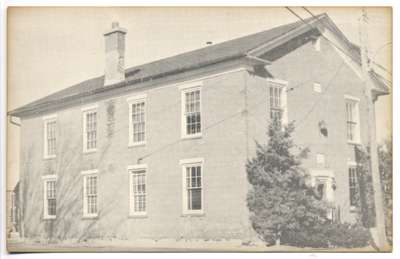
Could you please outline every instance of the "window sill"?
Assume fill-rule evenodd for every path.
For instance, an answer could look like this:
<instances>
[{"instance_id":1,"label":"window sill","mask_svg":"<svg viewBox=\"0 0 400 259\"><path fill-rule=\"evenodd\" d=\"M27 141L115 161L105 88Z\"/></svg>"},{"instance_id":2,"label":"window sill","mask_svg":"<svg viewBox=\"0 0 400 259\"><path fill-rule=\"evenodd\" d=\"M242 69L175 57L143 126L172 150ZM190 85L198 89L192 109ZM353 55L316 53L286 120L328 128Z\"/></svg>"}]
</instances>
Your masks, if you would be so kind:
<instances>
[{"instance_id":1,"label":"window sill","mask_svg":"<svg viewBox=\"0 0 400 259\"><path fill-rule=\"evenodd\" d=\"M92 149L90 150L85 150L84 149L83 154L89 154L97 152L97 149Z\"/></svg>"},{"instance_id":2,"label":"window sill","mask_svg":"<svg viewBox=\"0 0 400 259\"><path fill-rule=\"evenodd\" d=\"M130 143L128 144L128 148L131 148L145 146L146 144L146 142L140 142L136 143Z\"/></svg>"},{"instance_id":3,"label":"window sill","mask_svg":"<svg viewBox=\"0 0 400 259\"><path fill-rule=\"evenodd\" d=\"M356 206L350 206L350 213L356 213L357 211L357 210Z\"/></svg>"},{"instance_id":4,"label":"window sill","mask_svg":"<svg viewBox=\"0 0 400 259\"><path fill-rule=\"evenodd\" d=\"M186 140L187 138L187 140L192 139L198 139L202 138L202 133L200 133L198 134L186 135L182 135L182 139Z\"/></svg>"},{"instance_id":5,"label":"window sill","mask_svg":"<svg viewBox=\"0 0 400 259\"><path fill-rule=\"evenodd\" d=\"M135 219L149 218L148 217L146 213L142 214L135 214L131 213L133 214L129 214L128 218Z\"/></svg>"},{"instance_id":6,"label":"window sill","mask_svg":"<svg viewBox=\"0 0 400 259\"><path fill-rule=\"evenodd\" d=\"M358 146L362 145L361 142L357 141L349 141L348 139L347 144L352 145Z\"/></svg>"},{"instance_id":7,"label":"window sill","mask_svg":"<svg viewBox=\"0 0 400 259\"><path fill-rule=\"evenodd\" d=\"M84 215L82 218L82 219L87 220L94 220L98 219L98 215Z\"/></svg>"},{"instance_id":8,"label":"window sill","mask_svg":"<svg viewBox=\"0 0 400 259\"><path fill-rule=\"evenodd\" d=\"M183 212L181 216L184 217L201 217L205 216L205 215L204 211L186 211L188 212Z\"/></svg>"},{"instance_id":9,"label":"window sill","mask_svg":"<svg viewBox=\"0 0 400 259\"><path fill-rule=\"evenodd\" d=\"M44 156L43 159L46 160L51 160L56 158L56 155L52 155L50 156Z\"/></svg>"},{"instance_id":10,"label":"window sill","mask_svg":"<svg viewBox=\"0 0 400 259\"><path fill-rule=\"evenodd\" d=\"M43 220L55 220L56 218L56 216L45 216L44 215Z\"/></svg>"}]
</instances>

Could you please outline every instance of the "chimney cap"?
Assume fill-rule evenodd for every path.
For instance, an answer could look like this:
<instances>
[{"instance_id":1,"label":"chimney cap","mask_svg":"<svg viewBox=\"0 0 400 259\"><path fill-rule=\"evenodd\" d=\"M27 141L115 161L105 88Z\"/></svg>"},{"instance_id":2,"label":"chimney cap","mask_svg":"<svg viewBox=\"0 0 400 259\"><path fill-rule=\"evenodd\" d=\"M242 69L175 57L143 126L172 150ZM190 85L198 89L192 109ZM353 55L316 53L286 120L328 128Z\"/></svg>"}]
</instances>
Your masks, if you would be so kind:
<instances>
[{"instance_id":1,"label":"chimney cap","mask_svg":"<svg viewBox=\"0 0 400 259\"><path fill-rule=\"evenodd\" d=\"M115 32L119 32L125 34L127 33L127 30L121 27L119 27L119 22L115 21L113 21L111 25L111 29L107 30L104 34L104 36L106 36Z\"/></svg>"}]
</instances>

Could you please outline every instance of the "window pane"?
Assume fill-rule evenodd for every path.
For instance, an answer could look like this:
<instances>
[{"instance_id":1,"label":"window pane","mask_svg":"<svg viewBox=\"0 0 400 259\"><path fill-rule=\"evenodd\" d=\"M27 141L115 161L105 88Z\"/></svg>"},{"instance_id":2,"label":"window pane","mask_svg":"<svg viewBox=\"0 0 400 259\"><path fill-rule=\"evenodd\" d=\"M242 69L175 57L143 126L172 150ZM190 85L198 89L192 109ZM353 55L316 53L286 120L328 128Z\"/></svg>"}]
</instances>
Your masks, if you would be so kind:
<instances>
[{"instance_id":1,"label":"window pane","mask_svg":"<svg viewBox=\"0 0 400 259\"><path fill-rule=\"evenodd\" d=\"M201 125L200 104L200 90L196 90L194 91L185 93L185 106L186 134L190 135L191 134L195 134L201 132Z\"/></svg>"},{"instance_id":2,"label":"window pane","mask_svg":"<svg viewBox=\"0 0 400 259\"><path fill-rule=\"evenodd\" d=\"M200 210L201 208L201 189L193 189L192 192L192 209L195 210Z\"/></svg>"},{"instance_id":3,"label":"window pane","mask_svg":"<svg viewBox=\"0 0 400 259\"><path fill-rule=\"evenodd\" d=\"M201 166L190 166L186 167L186 177L187 199L187 209L190 210L200 210L201 208L201 195L202 191L201 186Z\"/></svg>"},{"instance_id":4,"label":"window pane","mask_svg":"<svg viewBox=\"0 0 400 259\"><path fill-rule=\"evenodd\" d=\"M133 206L134 212L142 212L146 211L146 192L145 179L146 175L144 170L140 170L142 171L136 171L132 172L132 181L133 187L132 185L133 195L132 199L133 201Z\"/></svg>"}]
</instances>

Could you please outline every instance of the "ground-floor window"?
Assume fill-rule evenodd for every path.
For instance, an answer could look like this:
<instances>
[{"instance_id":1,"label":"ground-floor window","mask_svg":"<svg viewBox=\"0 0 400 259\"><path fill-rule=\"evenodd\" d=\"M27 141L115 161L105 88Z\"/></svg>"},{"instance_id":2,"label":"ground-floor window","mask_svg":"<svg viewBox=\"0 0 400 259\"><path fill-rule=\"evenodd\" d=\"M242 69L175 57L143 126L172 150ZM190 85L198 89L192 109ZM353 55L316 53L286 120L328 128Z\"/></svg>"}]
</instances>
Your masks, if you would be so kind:
<instances>
[{"instance_id":1,"label":"ground-floor window","mask_svg":"<svg viewBox=\"0 0 400 259\"><path fill-rule=\"evenodd\" d=\"M83 176L83 216L86 217L96 217L98 214L98 177L97 170L90 170L92 171L88 171L82 172Z\"/></svg>"},{"instance_id":2,"label":"ground-floor window","mask_svg":"<svg viewBox=\"0 0 400 259\"><path fill-rule=\"evenodd\" d=\"M350 206L354 207L357 206L358 192L358 186L357 171L356 167L351 166L348 170L349 184L349 190Z\"/></svg>"},{"instance_id":3,"label":"ground-floor window","mask_svg":"<svg viewBox=\"0 0 400 259\"><path fill-rule=\"evenodd\" d=\"M43 177L44 179L44 211L43 215L45 219L51 219L56 218L56 176L54 175L48 175Z\"/></svg>"},{"instance_id":4,"label":"ground-floor window","mask_svg":"<svg viewBox=\"0 0 400 259\"><path fill-rule=\"evenodd\" d=\"M183 169L183 213L202 213L204 208L203 195L203 159L189 159L187 160L182 160L181 162Z\"/></svg>"},{"instance_id":5,"label":"ground-floor window","mask_svg":"<svg viewBox=\"0 0 400 259\"><path fill-rule=\"evenodd\" d=\"M143 165L138 165L134 166L128 168L129 175L130 179L130 215L134 216L137 215L146 215L146 176L147 166Z\"/></svg>"}]
</instances>

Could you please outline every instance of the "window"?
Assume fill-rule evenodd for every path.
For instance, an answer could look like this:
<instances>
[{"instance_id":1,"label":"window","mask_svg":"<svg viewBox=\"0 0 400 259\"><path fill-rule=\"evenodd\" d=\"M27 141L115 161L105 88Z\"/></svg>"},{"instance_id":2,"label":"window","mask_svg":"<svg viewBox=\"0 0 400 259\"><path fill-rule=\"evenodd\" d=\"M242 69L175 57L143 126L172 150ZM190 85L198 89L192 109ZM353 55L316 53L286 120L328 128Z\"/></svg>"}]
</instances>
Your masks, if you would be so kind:
<instances>
[{"instance_id":1,"label":"window","mask_svg":"<svg viewBox=\"0 0 400 259\"><path fill-rule=\"evenodd\" d=\"M97 112L96 107L90 108L85 109L83 113L83 142L84 152L89 152L96 151L97 145Z\"/></svg>"},{"instance_id":2,"label":"window","mask_svg":"<svg viewBox=\"0 0 400 259\"><path fill-rule=\"evenodd\" d=\"M146 175L147 165L136 165L138 166L128 167L128 171L130 175L130 216L142 215L146 215Z\"/></svg>"},{"instance_id":3,"label":"window","mask_svg":"<svg viewBox=\"0 0 400 259\"><path fill-rule=\"evenodd\" d=\"M349 192L350 202L350 206L353 207L357 206L358 192L358 186L357 171L355 166L350 166L348 170L349 176Z\"/></svg>"},{"instance_id":4,"label":"window","mask_svg":"<svg viewBox=\"0 0 400 259\"><path fill-rule=\"evenodd\" d=\"M129 146L133 146L138 145L145 144L146 136L146 103L145 101L146 95L137 96L128 98L129 110Z\"/></svg>"},{"instance_id":5,"label":"window","mask_svg":"<svg viewBox=\"0 0 400 259\"><path fill-rule=\"evenodd\" d=\"M288 82L281 81L283 80L273 79L268 79L268 85L269 91L268 89L269 103L269 116L272 121L276 118L279 120L283 123L287 123L286 95L287 83Z\"/></svg>"},{"instance_id":6,"label":"window","mask_svg":"<svg viewBox=\"0 0 400 259\"><path fill-rule=\"evenodd\" d=\"M318 93L322 93L322 88L321 84L317 83L314 83L313 86L313 91Z\"/></svg>"},{"instance_id":7,"label":"window","mask_svg":"<svg viewBox=\"0 0 400 259\"><path fill-rule=\"evenodd\" d=\"M83 176L83 216L86 217L96 217L98 214L98 177L97 170L92 170L88 171L82 172Z\"/></svg>"},{"instance_id":8,"label":"window","mask_svg":"<svg viewBox=\"0 0 400 259\"><path fill-rule=\"evenodd\" d=\"M325 155L323 154L316 154L316 161L318 165L325 166Z\"/></svg>"},{"instance_id":9,"label":"window","mask_svg":"<svg viewBox=\"0 0 400 259\"><path fill-rule=\"evenodd\" d=\"M56 130L57 128L56 115L54 115L50 116L44 117L44 158L54 158L56 155Z\"/></svg>"},{"instance_id":10,"label":"window","mask_svg":"<svg viewBox=\"0 0 400 259\"><path fill-rule=\"evenodd\" d=\"M347 138L348 142L353 143L359 143L360 141L359 117L359 111L358 106L359 100L352 97L347 97L346 100L346 128Z\"/></svg>"},{"instance_id":11,"label":"window","mask_svg":"<svg viewBox=\"0 0 400 259\"><path fill-rule=\"evenodd\" d=\"M183 137L194 137L201 136L202 127L201 122L201 91L199 87L194 88L190 88L182 91L182 108L183 112L182 121L182 132Z\"/></svg>"},{"instance_id":12,"label":"window","mask_svg":"<svg viewBox=\"0 0 400 259\"><path fill-rule=\"evenodd\" d=\"M56 218L56 176L54 175L48 175L43 177L44 181L44 211L43 215L44 219L52 219Z\"/></svg>"},{"instance_id":13,"label":"window","mask_svg":"<svg viewBox=\"0 0 400 259\"><path fill-rule=\"evenodd\" d=\"M187 160L180 161L183 167L183 214L190 214L203 213L203 180L202 159L191 159Z\"/></svg>"}]
</instances>

